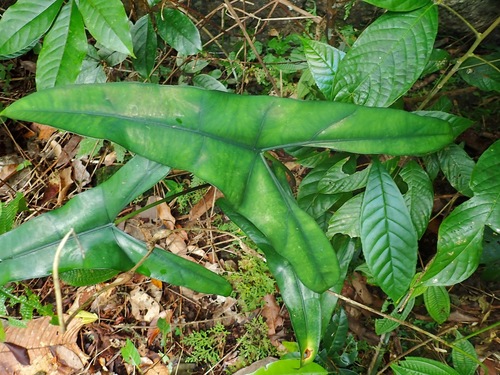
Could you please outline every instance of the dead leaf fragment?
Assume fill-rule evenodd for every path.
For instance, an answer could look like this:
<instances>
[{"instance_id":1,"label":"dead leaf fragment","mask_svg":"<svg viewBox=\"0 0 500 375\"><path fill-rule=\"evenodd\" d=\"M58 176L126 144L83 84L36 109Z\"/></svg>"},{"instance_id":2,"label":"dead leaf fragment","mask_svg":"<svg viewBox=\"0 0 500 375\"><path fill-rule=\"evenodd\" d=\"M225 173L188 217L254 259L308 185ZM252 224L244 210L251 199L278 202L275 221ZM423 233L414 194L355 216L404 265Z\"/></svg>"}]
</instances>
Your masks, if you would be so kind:
<instances>
[{"instance_id":1,"label":"dead leaf fragment","mask_svg":"<svg viewBox=\"0 0 500 375\"><path fill-rule=\"evenodd\" d=\"M159 314L160 310L160 306L158 302L150 295L145 292L142 288L137 287L130 292L130 301L132 310L132 314L136 320L141 321L150 322Z\"/></svg>"},{"instance_id":2,"label":"dead leaf fragment","mask_svg":"<svg viewBox=\"0 0 500 375\"><path fill-rule=\"evenodd\" d=\"M271 336L275 334L277 328L283 326L283 319L280 314L280 309L277 303L275 298L273 294L269 294L263 297L265 304L263 308L261 315L266 319L266 323L268 327L268 335Z\"/></svg>"}]
</instances>

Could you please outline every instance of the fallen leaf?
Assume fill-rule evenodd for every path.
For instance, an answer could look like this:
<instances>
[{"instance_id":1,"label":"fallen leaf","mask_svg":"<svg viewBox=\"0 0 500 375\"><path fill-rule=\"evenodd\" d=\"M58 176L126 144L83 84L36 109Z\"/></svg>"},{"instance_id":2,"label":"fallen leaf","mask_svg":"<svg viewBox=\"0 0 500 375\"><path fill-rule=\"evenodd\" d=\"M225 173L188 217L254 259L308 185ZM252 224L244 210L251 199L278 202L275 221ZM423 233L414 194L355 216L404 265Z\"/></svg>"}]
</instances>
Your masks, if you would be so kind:
<instances>
[{"instance_id":1,"label":"fallen leaf","mask_svg":"<svg viewBox=\"0 0 500 375\"><path fill-rule=\"evenodd\" d=\"M53 127L47 125L36 123L34 123L36 122L32 123L31 129L35 131L38 135L38 139L42 141L46 141L51 137L53 133L57 131L57 129Z\"/></svg>"},{"instance_id":2,"label":"fallen leaf","mask_svg":"<svg viewBox=\"0 0 500 375\"><path fill-rule=\"evenodd\" d=\"M135 319L139 321L150 322L159 314L160 310L160 306L158 302L150 295L145 292L142 288L136 286L130 293L130 302L132 310L131 312Z\"/></svg>"},{"instance_id":3,"label":"fallen leaf","mask_svg":"<svg viewBox=\"0 0 500 375\"><path fill-rule=\"evenodd\" d=\"M72 320L63 335L60 331L60 326L50 325L50 316L31 320L27 324L26 328L22 328L10 326L5 327L5 343L0 343L0 374L7 374L32 375L38 373L49 375L60 375L69 374L83 369L89 359L76 343L76 338L84 322L77 318Z\"/></svg>"},{"instance_id":4,"label":"fallen leaf","mask_svg":"<svg viewBox=\"0 0 500 375\"><path fill-rule=\"evenodd\" d=\"M265 303L264 307L262 309L261 315L266 319L266 323L268 327L268 335L271 336L275 334L277 328L283 326L283 319L280 314L280 308L277 303L275 297L271 294L267 294L263 299Z\"/></svg>"},{"instance_id":5,"label":"fallen leaf","mask_svg":"<svg viewBox=\"0 0 500 375\"><path fill-rule=\"evenodd\" d=\"M215 201L223 196L222 192L214 187L210 187L207 192L203 197L197 204L193 206L189 213L189 223L197 220L208 211L212 209L214 205Z\"/></svg>"}]
</instances>

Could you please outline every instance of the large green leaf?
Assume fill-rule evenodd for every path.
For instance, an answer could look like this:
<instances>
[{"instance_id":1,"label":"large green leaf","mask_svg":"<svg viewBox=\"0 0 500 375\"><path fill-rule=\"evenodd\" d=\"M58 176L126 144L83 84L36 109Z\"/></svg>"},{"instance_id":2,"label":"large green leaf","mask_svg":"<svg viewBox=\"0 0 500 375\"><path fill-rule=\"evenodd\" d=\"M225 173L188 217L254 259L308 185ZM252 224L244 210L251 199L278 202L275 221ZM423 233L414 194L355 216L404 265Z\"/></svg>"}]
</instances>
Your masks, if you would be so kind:
<instances>
[{"instance_id":1,"label":"large green leaf","mask_svg":"<svg viewBox=\"0 0 500 375\"><path fill-rule=\"evenodd\" d=\"M468 59L463 63L459 72L460 76L469 84L477 87L485 91L493 91L500 92L500 65L499 61L500 57L500 53L495 53L485 56L476 56Z\"/></svg>"},{"instance_id":2,"label":"large green leaf","mask_svg":"<svg viewBox=\"0 0 500 375\"><path fill-rule=\"evenodd\" d=\"M271 97L247 97L186 87L174 87L128 83L74 86L46 90L31 95L13 104L2 112L4 116L47 124L92 137L109 139L128 149L155 161L192 172L219 188L234 208L266 235L277 252L291 263L303 283L316 292L323 292L338 280L338 265L330 244L323 232L309 215L297 206L296 202L281 188L263 155L266 150L299 145L333 148L357 153L420 154L438 149L452 140L450 127L445 121L429 117L423 117L396 110L363 107L347 104L313 101L309 102Z\"/></svg>"},{"instance_id":3,"label":"large green leaf","mask_svg":"<svg viewBox=\"0 0 500 375\"><path fill-rule=\"evenodd\" d=\"M157 44L157 38L151 18L149 15L145 15L138 20L134 25L131 30L134 49L134 53L137 59L133 60L134 67L142 77L149 78L155 64Z\"/></svg>"},{"instance_id":4,"label":"large green leaf","mask_svg":"<svg viewBox=\"0 0 500 375\"><path fill-rule=\"evenodd\" d=\"M147 252L146 244L126 234L113 225L113 221L126 204L153 185L169 171L167 167L137 156L123 167L104 183L93 189L78 195L61 208L44 214L0 236L0 285L16 280L45 276L51 273L56 250L64 236L72 229L76 232L77 240L71 236L60 255L59 268L61 273L72 272L71 278L95 283L89 270L100 271L104 270L105 275L113 276L112 270L127 271L140 261ZM160 249L156 248L138 269L140 273L177 285L181 285L205 293L229 294L231 290L229 283L224 279L197 264ZM97 271L99 282L102 275Z\"/></svg>"},{"instance_id":5,"label":"large green leaf","mask_svg":"<svg viewBox=\"0 0 500 375\"><path fill-rule=\"evenodd\" d=\"M2 36L0 40L0 59L9 59L20 55L31 49L41 36L49 29L57 15L64 0L20 0L6 10L0 21L0 35Z\"/></svg>"},{"instance_id":6,"label":"large green leaf","mask_svg":"<svg viewBox=\"0 0 500 375\"><path fill-rule=\"evenodd\" d=\"M440 286L431 286L427 287L423 295L426 308L430 315L437 323L441 324L445 322L448 318L450 314L450 297L448 291L444 287Z\"/></svg>"},{"instance_id":7,"label":"large green leaf","mask_svg":"<svg viewBox=\"0 0 500 375\"><path fill-rule=\"evenodd\" d=\"M370 171L361 209L361 220L360 231L363 250L367 264L371 272L379 285L389 297L396 301L405 294L415 273L417 257L417 235L403 197L389 174L378 160L374 159Z\"/></svg>"},{"instance_id":8,"label":"large green leaf","mask_svg":"<svg viewBox=\"0 0 500 375\"><path fill-rule=\"evenodd\" d=\"M500 177L500 141L497 141L484 152L479 159L472 173L470 186L474 194L472 198L455 208L452 212L442 223L439 229L437 254L420 281L426 285L453 285L466 279L475 271L479 263L483 244L484 225L489 225L495 232L500 233Z\"/></svg>"},{"instance_id":9,"label":"large green leaf","mask_svg":"<svg viewBox=\"0 0 500 375\"><path fill-rule=\"evenodd\" d=\"M82 64L87 52L87 39L83 22L81 15L78 10L74 1L71 1L61 9L54 25L44 39L44 43L37 62L36 82L38 91L39 90L55 86L74 83L80 72Z\"/></svg>"},{"instance_id":10,"label":"large green leaf","mask_svg":"<svg viewBox=\"0 0 500 375\"><path fill-rule=\"evenodd\" d=\"M452 362L454 367L459 371L460 375L474 375L479 364L479 359L474 347L468 340L464 339L460 332L456 331L456 335L457 341L454 342L454 347L452 351ZM460 349L471 356L477 360L475 362L469 357L465 355L461 352L455 349L456 348Z\"/></svg>"},{"instance_id":11,"label":"large green leaf","mask_svg":"<svg viewBox=\"0 0 500 375\"><path fill-rule=\"evenodd\" d=\"M184 55L193 55L201 51L202 47L199 32L197 28L185 14L176 9L168 8L164 8L161 13L156 18L158 29L158 33L163 40L180 53Z\"/></svg>"},{"instance_id":12,"label":"large green leaf","mask_svg":"<svg viewBox=\"0 0 500 375\"><path fill-rule=\"evenodd\" d=\"M406 357L406 359L396 364L391 365L391 369L393 370L396 375L460 375L457 371L443 363L430 359L418 357Z\"/></svg>"},{"instance_id":13,"label":"large green leaf","mask_svg":"<svg viewBox=\"0 0 500 375\"><path fill-rule=\"evenodd\" d=\"M84 22L87 28L95 39L104 46L111 50L134 56L132 40L127 16L123 5L120 0L75 0L79 10L83 17Z\"/></svg>"},{"instance_id":14,"label":"large green leaf","mask_svg":"<svg viewBox=\"0 0 500 375\"><path fill-rule=\"evenodd\" d=\"M309 68L317 86L329 100L333 99L333 84L335 75L338 69L339 63L345 55L345 52L339 50L325 43L309 39L303 39L304 53L306 57Z\"/></svg>"},{"instance_id":15,"label":"large green leaf","mask_svg":"<svg viewBox=\"0 0 500 375\"><path fill-rule=\"evenodd\" d=\"M311 363L305 366L301 366L301 361L294 359L283 359L271 363L247 375L280 375L287 374L291 375L295 374L312 375L325 375L329 372L316 363Z\"/></svg>"},{"instance_id":16,"label":"large green leaf","mask_svg":"<svg viewBox=\"0 0 500 375\"><path fill-rule=\"evenodd\" d=\"M366 28L340 63L336 75L333 89L334 93L334 100L372 106L385 107L390 105L406 92L420 76L426 65L432 51L434 42L437 32L438 19L436 5L431 4L408 13L386 13Z\"/></svg>"}]
</instances>

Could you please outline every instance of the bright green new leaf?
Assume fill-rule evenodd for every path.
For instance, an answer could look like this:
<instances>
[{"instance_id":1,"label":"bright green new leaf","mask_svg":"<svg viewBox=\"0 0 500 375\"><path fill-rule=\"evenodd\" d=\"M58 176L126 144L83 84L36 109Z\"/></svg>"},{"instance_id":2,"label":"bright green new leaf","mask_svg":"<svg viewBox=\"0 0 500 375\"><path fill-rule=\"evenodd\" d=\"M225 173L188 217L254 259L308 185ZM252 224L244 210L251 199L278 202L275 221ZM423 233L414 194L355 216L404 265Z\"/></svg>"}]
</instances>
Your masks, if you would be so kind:
<instances>
[{"instance_id":1,"label":"bright green new leaf","mask_svg":"<svg viewBox=\"0 0 500 375\"><path fill-rule=\"evenodd\" d=\"M137 349L131 340L127 338L125 346L120 349L120 352L125 362L133 366L137 367L141 364L141 360L140 355Z\"/></svg>"},{"instance_id":2,"label":"bright green new leaf","mask_svg":"<svg viewBox=\"0 0 500 375\"><path fill-rule=\"evenodd\" d=\"M333 89L335 101L350 102L369 106L388 107L407 91L420 76L425 67L432 52L434 42L437 32L438 17L437 16L437 5L432 4L407 13L386 13L366 28L340 63L335 78Z\"/></svg>"},{"instance_id":3,"label":"bright green new leaf","mask_svg":"<svg viewBox=\"0 0 500 375\"><path fill-rule=\"evenodd\" d=\"M77 195L61 208L44 214L31 220L0 237L0 285L12 281L45 276L51 273L56 250L64 236L72 229L76 232L77 240L71 236L60 255L59 268L62 277L66 272L70 272L68 280L76 280L78 284L91 284L102 280L103 274L109 277L121 271L127 271L140 261L147 252L146 244L126 234L113 225L113 221L126 204L152 186L168 172L170 168L136 156L105 182L93 189ZM206 293L229 294L231 290L230 284L224 279L201 266L163 250L156 248L138 269L138 272L176 285L180 285Z\"/></svg>"},{"instance_id":4,"label":"bright green new leaf","mask_svg":"<svg viewBox=\"0 0 500 375\"><path fill-rule=\"evenodd\" d=\"M467 154L464 149L455 144L452 144L437 153L441 169L449 182L459 192L466 196L471 197L473 193L469 185L471 177L471 175L475 165L474 161Z\"/></svg>"},{"instance_id":5,"label":"bright green new leaf","mask_svg":"<svg viewBox=\"0 0 500 375\"><path fill-rule=\"evenodd\" d=\"M472 198L455 208L452 212L442 223L439 229L437 254L421 280L426 285L452 285L467 279L476 269L479 263L482 249L484 226L487 225L496 232L500 233L500 177L500 141L497 141L484 152L479 159L472 173L470 186L474 194Z\"/></svg>"},{"instance_id":6,"label":"bright green new leaf","mask_svg":"<svg viewBox=\"0 0 500 375\"><path fill-rule=\"evenodd\" d=\"M416 162L412 160L404 166L400 173L400 176L407 185L407 190L404 196L405 201L411 216L412 222L417 232L418 238L421 238L427 228L434 202L434 198L432 182L427 174Z\"/></svg>"},{"instance_id":7,"label":"bright green new leaf","mask_svg":"<svg viewBox=\"0 0 500 375\"><path fill-rule=\"evenodd\" d=\"M291 375L295 374L312 375L317 375L328 374L328 371L316 363L311 363L305 366L301 366L300 360L292 359L287 359L283 360L279 360L271 363L262 368L259 369L247 375L281 375L286 374Z\"/></svg>"},{"instance_id":8,"label":"bright green new leaf","mask_svg":"<svg viewBox=\"0 0 500 375\"><path fill-rule=\"evenodd\" d=\"M406 357L406 360L402 361L397 364L392 364L390 368L394 371L395 375L461 375L457 371L443 363L430 359L418 357Z\"/></svg>"},{"instance_id":9,"label":"bright green new leaf","mask_svg":"<svg viewBox=\"0 0 500 375\"><path fill-rule=\"evenodd\" d=\"M82 64L87 52L87 39L83 22L81 15L78 10L74 1L69 1L61 10L53 26L46 36L37 63L36 79L37 91L58 85L70 84L74 83L80 72Z\"/></svg>"},{"instance_id":10,"label":"bright green new leaf","mask_svg":"<svg viewBox=\"0 0 500 375\"><path fill-rule=\"evenodd\" d=\"M370 171L361 209L361 219L360 232L364 256L369 267L378 284L382 289L392 300L397 301L405 294L415 273L418 247L417 242L418 238L403 197L392 178L378 160L374 158Z\"/></svg>"},{"instance_id":11,"label":"bright green new leaf","mask_svg":"<svg viewBox=\"0 0 500 375\"><path fill-rule=\"evenodd\" d=\"M429 314L437 323L441 324L445 322L448 318L450 314L450 298L448 292L444 287L440 286L429 286L425 291L423 295L426 308Z\"/></svg>"},{"instance_id":12,"label":"bright green new leaf","mask_svg":"<svg viewBox=\"0 0 500 375\"><path fill-rule=\"evenodd\" d=\"M466 60L462 65L459 71L460 77L465 80L469 84L485 91L493 91L500 92L500 65L499 61L500 57L500 53L496 53L489 55L472 57Z\"/></svg>"},{"instance_id":13,"label":"bright green new leaf","mask_svg":"<svg viewBox=\"0 0 500 375\"><path fill-rule=\"evenodd\" d=\"M399 11L403 12L410 11L417 9L430 4L432 0L363 0L367 3L386 9L390 11Z\"/></svg>"},{"instance_id":14,"label":"bright green new leaf","mask_svg":"<svg viewBox=\"0 0 500 375\"><path fill-rule=\"evenodd\" d=\"M328 100L333 100L333 84L335 75L338 69L339 63L345 55L345 52L339 50L325 43L309 39L303 39L304 53L311 73L314 78L316 84Z\"/></svg>"},{"instance_id":15,"label":"bright green new leaf","mask_svg":"<svg viewBox=\"0 0 500 375\"><path fill-rule=\"evenodd\" d=\"M284 192L263 156L266 150L302 145L333 148L356 153L419 154L438 149L451 141L451 129L445 121L429 117L423 117L396 110L362 107L348 104L312 101L308 102L274 97L256 96L246 97L215 91L207 91L189 87L174 87L129 83L74 86L52 89L33 94L18 101L3 111L3 116L49 124L91 137L108 139L132 151L163 164L190 171L220 189L234 208L266 235L277 252L291 263L303 283L316 292L323 292L338 280L338 265L333 251L323 232L309 215L298 207L294 199Z\"/></svg>"},{"instance_id":16,"label":"bright green new leaf","mask_svg":"<svg viewBox=\"0 0 500 375\"><path fill-rule=\"evenodd\" d=\"M41 36L49 29L57 15L64 0L19 0L5 11L0 21L0 59L8 59L16 57L25 53L34 46Z\"/></svg>"},{"instance_id":17,"label":"bright green new leaf","mask_svg":"<svg viewBox=\"0 0 500 375\"><path fill-rule=\"evenodd\" d=\"M194 55L202 50L201 39L197 28L185 14L176 9L168 8L164 8L161 13L156 16L156 18L158 29L158 33L163 40L176 50L183 55Z\"/></svg>"},{"instance_id":18,"label":"bright green new leaf","mask_svg":"<svg viewBox=\"0 0 500 375\"><path fill-rule=\"evenodd\" d=\"M155 65L157 45L157 36L150 16L147 14L139 19L131 28L132 39L136 58L133 62L134 67L141 76L148 79Z\"/></svg>"},{"instance_id":19,"label":"bright green new leaf","mask_svg":"<svg viewBox=\"0 0 500 375\"><path fill-rule=\"evenodd\" d=\"M107 48L111 50L134 56L133 51L133 46L128 19L123 5L120 0L75 0L79 10L83 17L84 22L88 30L97 41Z\"/></svg>"},{"instance_id":20,"label":"bright green new leaf","mask_svg":"<svg viewBox=\"0 0 500 375\"><path fill-rule=\"evenodd\" d=\"M463 353L453 348L452 353L452 362L455 369L462 375L474 375L478 366L480 362L478 356L474 347L468 340L464 339L460 332L456 331L456 336L457 340L452 344L457 348L462 350L473 358L468 357Z\"/></svg>"}]
</instances>

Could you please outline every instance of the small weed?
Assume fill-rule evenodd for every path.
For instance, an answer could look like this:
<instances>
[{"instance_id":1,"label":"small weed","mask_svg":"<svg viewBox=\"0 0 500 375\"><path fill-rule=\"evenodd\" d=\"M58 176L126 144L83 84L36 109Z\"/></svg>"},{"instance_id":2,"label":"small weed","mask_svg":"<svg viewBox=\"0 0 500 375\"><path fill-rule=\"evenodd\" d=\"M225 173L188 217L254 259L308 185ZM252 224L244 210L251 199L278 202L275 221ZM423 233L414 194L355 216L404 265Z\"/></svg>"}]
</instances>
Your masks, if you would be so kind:
<instances>
[{"instance_id":1,"label":"small weed","mask_svg":"<svg viewBox=\"0 0 500 375\"><path fill-rule=\"evenodd\" d=\"M207 330L205 330L194 332L182 338L181 343L186 346L190 347L190 355L185 361L189 363L200 363L202 362L207 363L213 366L222 358L224 351L224 347L226 342L226 338L229 333L219 321L215 326Z\"/></svg>"},{"instance_id":2,"label":"small weed","mask_svg":"<svg viewBox=\"0 0 500 375\"><path fill-rule=\"evenodd\" d=\"M256 309L262 307L264 296L275 292L275 282L271 277L267 265L260 259L254 256L244 255L239 262L239 271L229 274L228 279L233 286L234 290L233 294L238 297L238 300L244 312L248 312Z\"/></svg>"},{"instance_id":3,"label":"small weed","mask_svg":"<svg viewBox=\"0 0 500 375\"><path fill-rule=\"evenodd\" d=\"M239 355L242 360L241 367L246 366L261 359L279 354L276 348L271 342L268 336L268 327L261 316L258 316L245 324L245 335L244 335L238 339L239 349Z\"/></svg>"}]
</instances>

